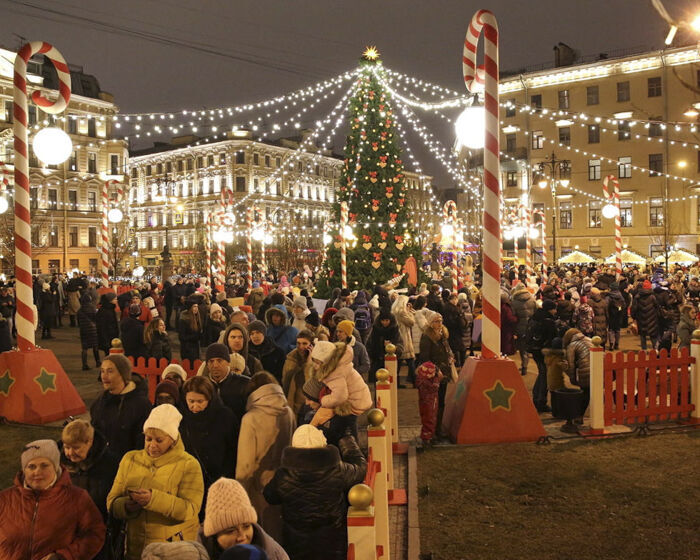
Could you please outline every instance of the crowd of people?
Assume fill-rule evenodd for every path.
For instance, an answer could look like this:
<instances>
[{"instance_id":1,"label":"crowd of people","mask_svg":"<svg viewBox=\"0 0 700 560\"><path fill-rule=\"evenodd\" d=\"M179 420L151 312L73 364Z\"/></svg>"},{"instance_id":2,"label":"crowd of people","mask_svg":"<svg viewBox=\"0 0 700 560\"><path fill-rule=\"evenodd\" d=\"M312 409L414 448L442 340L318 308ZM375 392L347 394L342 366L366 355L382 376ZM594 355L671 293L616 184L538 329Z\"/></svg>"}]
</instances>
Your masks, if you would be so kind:
<instances>
[{"instance_id":1,"label":"crowd of people","mask_svg":"<svg viewBox=\"0 0 700 560\"><path fill-rule=\"evenodd\" d=\"M93 353L103 391L90 408L90 420L73 420L64 427L60 441L40 440L26 444L14 486L0 494L0 558L36 558L41 560L171 558L209 558L338 559L347 557L347 491L365 477L366 457L358 442L358 419L372 407L374 383L387 355L395 354L399 364L398 386L418 388L424 446L442 439L441 420L448 383L455 381L465 360L480 348L481 294L477 285L436 281L397 291L377 284L371 291L338 289L324 302L313 298L313 281L304 273L302 282L255 283L249 292L240 278L231 278L219 292L197 278L150 279L117 292L76 274L70 281L37 279L41 330L49 338L66 310L81 339L83 369L90 369L88 354ZM621 277L603 268L550 270L548 278L528 278L522 269L504 270L501 288L501 353L518 356L523 376L531 358L538 369L531 400L540 413L549 412L549 392L568 386L579 387L588 398L591 338L598 335L609 350L619 349L622 330L638 333L641 348L689 347L700 289L696 270L673 272L629 270ZM132 370L132 362L141 356L167 361L151 403L146 381ZM12 333L12 295L0 287L0 319ZM180 358L193 368L202 359L195 376L175 362L175 329ZM122 340L124 354L109 353L114 337ZM66 294L68 309L46 295ZM230 298L243 296L245 303L233 307Z\"/></svg>"}]
</instances>

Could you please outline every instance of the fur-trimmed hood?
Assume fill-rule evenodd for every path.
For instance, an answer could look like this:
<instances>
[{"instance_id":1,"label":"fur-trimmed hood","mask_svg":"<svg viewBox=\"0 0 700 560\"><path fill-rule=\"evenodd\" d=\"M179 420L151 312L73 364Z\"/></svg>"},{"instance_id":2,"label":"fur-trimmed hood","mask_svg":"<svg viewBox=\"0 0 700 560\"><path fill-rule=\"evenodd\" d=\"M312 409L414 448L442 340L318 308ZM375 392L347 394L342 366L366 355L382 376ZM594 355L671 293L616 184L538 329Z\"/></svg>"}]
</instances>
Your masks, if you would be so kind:
<instances>
[{"instance_id":1,"label":"fur-trimmed hood","mask_svg":"<svg viewBox=\"0 0 700 560\"><path fill-rule=\"evenodd\" d=\"M317 369L314 373L315 378L322 381L340 365L348 363L352 365L353 352L351 346L345 342L335 342L335 349L329 360Z\"/></svg>"}]
</instances>

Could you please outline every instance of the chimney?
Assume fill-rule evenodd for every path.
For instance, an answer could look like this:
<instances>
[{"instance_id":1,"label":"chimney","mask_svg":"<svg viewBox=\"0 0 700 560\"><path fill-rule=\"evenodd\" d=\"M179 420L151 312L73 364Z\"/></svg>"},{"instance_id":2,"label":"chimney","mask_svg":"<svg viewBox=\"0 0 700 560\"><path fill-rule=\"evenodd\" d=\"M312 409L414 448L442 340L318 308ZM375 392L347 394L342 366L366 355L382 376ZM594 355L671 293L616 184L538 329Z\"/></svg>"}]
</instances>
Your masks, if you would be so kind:
<instances>
[{"instance_id":1,"label":"chimney","mask_svg":"<svg viewBox=\"0 0 700 560\"><path fill-rule=\"evenodd\" d=\"M567 45L561 42L560 42L554 47L555 61L555 67L559 67L568 66L572 65L578 58L578 53L574 49Z\"/></svg>"}]
</instances>

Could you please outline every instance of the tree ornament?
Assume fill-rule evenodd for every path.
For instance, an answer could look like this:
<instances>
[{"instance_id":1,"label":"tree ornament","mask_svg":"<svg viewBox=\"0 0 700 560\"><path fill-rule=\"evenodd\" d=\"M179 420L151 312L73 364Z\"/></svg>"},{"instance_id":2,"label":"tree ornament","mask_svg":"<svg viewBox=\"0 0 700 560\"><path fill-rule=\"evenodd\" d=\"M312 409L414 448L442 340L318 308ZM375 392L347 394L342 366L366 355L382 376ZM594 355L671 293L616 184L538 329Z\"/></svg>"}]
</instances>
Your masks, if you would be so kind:
<instances>
[{"instance_id":1,"label":"tree ornament","mask_svg":"<svg viewBox=\"0 0 700 560\"><path fill-rule=\"evenodd\" d=\"M377 178L377 172L375 171L371 171L373 172L369 172L369 179L372 183L376 183L378 179Z\"/></svg>"},{"instance_id":2,"label":"tree ornament","mask_svg":"<svg viewBox=\"0 0 700 560\"><path fill-rule=\"evenodd\" d=\"M379 200L373 199L372 200L372 209L375 213L376 212L379 210L379 204L380 204Z\"/></svg>"},{"instance_id":3,"label":"tree ornament","mask_svg":"<svg viewBox=\"0 0 700 560\"><path fill-rule=\"evenodd\" d=\"M379 159L380 160L377 165L380 167L385 168L387 164L386 159L387 161L387 156L380 156Z\"/></svg>"},{"instance_id":4,"label":"tree ornament","mask_svg":"<svg viewBox=\"0 0 700 560\"><path fill-rule=\"evenodd\" d=\"M386 197L390 199L391 198L394 196L393 193L393 186L390 186L386 187Z\"/></svg>"},{"instance_id":5,"label":"tree ornament","mask_svg":"<svg viewBox=\"0 0 700 560\"><path fill-rule=\"evenodd\" d=\"M379 148L378 149L378 144L377 142L373 142L372 145L372 150L376 152Z\"/></svg>"},{"instance_id":6,"label":"tree ornament","mask_svg":"<svg viewBox=\"0 0 700 560\"><path fill-rule=\"evenodd\" d=\"M381 242L377 244L380 249L384 250L386 248L387 244L386 242Z\"/></svg>"}]
</instances>

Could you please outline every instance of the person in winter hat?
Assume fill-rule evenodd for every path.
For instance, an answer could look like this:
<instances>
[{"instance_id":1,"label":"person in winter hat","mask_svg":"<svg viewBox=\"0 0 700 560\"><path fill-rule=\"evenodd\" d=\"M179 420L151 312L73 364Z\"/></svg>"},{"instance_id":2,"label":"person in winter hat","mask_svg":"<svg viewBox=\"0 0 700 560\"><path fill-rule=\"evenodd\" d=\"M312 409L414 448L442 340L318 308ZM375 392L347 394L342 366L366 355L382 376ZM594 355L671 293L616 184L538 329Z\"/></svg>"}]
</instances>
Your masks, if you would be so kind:
<instances>
[{"instance_id":1,"label":"person in winter hat","mask_svg":"<svg viewBox=\"0 0 700 560\"><path fill-rule=\"evenodd\" d=\"M321 425L328 421L332 413L332 417L327 436L330 443L335 444L348 428L356 437L357 431L357 416L368 410L372 405L371 395L368 387L362 377L354 368L352 363L353 355L352 348L344 343L332 343L325 341L317 341L311 354L313 366L313 376L327 387L328 393L321 396L320 401L321 406L317 411L311 423L315 425Z\"/></svg>"},{"instance_id":2,"label":"person in winter hat","mask_svg":"<svg viewBox=\"0 0 700 560\"><path fill-rule=\"evenodd\" d=\"M362 375L364 379L367 379L370 366L370 359L364 344L352 333L356 332L354 323L348 320L344 320L337 324L336 333L336 338L338 342L345 342L353 349L353 367Z\"/></svg>"},{"instance_id":3,"label":"person in winter hat","mask_svg":"<svg viewBox=\"0 0 700 560\"><path fill-rule=\"evenodd\" d=\"M263 366L263 370L273 374L281 385L282 380L282 372L285 360L286 353L266 335L267 329L266 325L262 321L256 320L248 325L249 341L248 350L250 354L259 360Z\"/></svg>"},{"instance_id":4,"label":"person in winter hat","mask_svg":"<svg viewBox=\"0 0 700 560\"><path fill-rule=\"evenodd\" d=\"M280 467L264 490L264 497L271 504L281 504L285 547L291 558L302 558L310 560L347 560L347 492L355 484L363 480L366 472L366 461L353 435L345 435L338 441L338 446L323 444L323 435L313 427L305 424L297 429L292 439L292 445L284 450Z\"/></svg>"},{"instance_id":5,"label":"person in winter hat","mask_svg":"<svg viewBox=\"0 0 700 560\"><path fill-rule=\"evenodd\" d=\"M86 490L72 485L69 472L60 466L60 455L55 440L37 440L26 444L21 455L21 470L15 477L13 486L0 492L0 557L7 560L23 559L52 560L86 558L94 558L102 548L105 538L105 527L101 514Z\"/></svg>"},{"instance_id":6,"label":"person in winter hat","mask_svg":"<svg viewBox=\"0 0 700 560\"><path fill-rule=\"evenodd\" d=\"M220 560L224 552L233 546L248 545L254 545L260 547L272 560L288 560L288 555L276 541L257 523L258 517L243 486L237 480L221 477L211 486L206 501L204 522L197 536L197 540L204 545L211 560Z\"/></svg>"},{"instance_id":7,"label":"person in winter hat","mask_svg":"<svg viewBox=\"0 0 700 560\"><path fill-rule=\"evenodd\" d=\"M144 547L152 542L162 542L176 540L194 540L199 526L198 517L204 491L202 472L198 461L186 452L179 434L179 427L182 415L173 405L164 404L154 408L144 424L145 442L144 449L129 452L123 458L107 499L107 507L112 516L126 521L127 529L126 560L139 560Z\"/></svg>"},{"instance_id":8,"label":"person in winter hat","mask_svg":"<svg viewBox=\"0 0 700 560\"><path fill-rule=\"evenodd\" d=\"M311 312L308 307L308 303L306 297L301 296L294 297L292 309L293 317L292 326L296 328L300 331L306 328L306 324L305 319Z\"/></svg>"},{"instance_id":9,"label":"person in winter hat","mask_svg":"<svg viewBox=\"0 0 700 560\"><path fill-rule=\"evenodd\" d=\"M222 307L217 303L212 303L209 308L209 316L205 324L203 334L203 343L208 346L208 345L218 341L221 334L226 328L226 319L224 315Z\"/></svg>"},{"instance_id":10,"label":"person in winter hat","mask_svg":"<svg viewBox=\"0 0 700 560\"><path fill-rule=\"evenodd\" d=\"M286 308L283 304L276 304L269 308L265 314L265 321L268 326L266 334L275 344L281 348L285 355L293 350L296 345L296 337L299 331L290 324L289 318Z\"/></svg>"},{"instance_id":11,"label":"person in winter hat","mask_svg":"<svg viewBox=\"0 0 700 560\"><path fill-rule=\"evenodd\" d=\"M202 544L195 542L181 541L177 542L152 543L146 546L140 560L210 560L206 550Z\"/></svg>"},{"instance_id":12,"label":"person in winter hat","mask_svg":"<svg viewBox=\"0 0 700 560\"><path fill-rule=\"evenodd\" d=\"M438 393L443 376L439 369L431 362L423 362L416 370L416 386L418 390L419 398L419 410L421 418L422 427L420 436L424 446L429 446L435 435L437 426L438 408Z\"/></svg>"}]
</instances>

